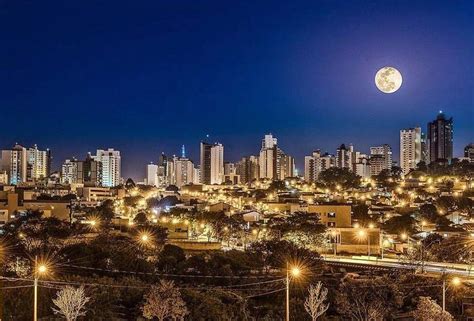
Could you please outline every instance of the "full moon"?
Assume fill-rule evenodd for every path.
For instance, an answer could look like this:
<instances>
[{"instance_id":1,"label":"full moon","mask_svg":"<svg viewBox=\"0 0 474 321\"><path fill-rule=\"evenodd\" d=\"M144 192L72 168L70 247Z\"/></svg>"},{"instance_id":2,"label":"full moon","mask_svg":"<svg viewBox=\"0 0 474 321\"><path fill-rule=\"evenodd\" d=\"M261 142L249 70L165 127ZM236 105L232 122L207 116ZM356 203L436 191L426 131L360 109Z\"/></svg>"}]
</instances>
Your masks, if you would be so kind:
<instances>
[{"instance_id":1,"label":"full moon","mask_svg":"<svg viewBox=\"0 0 474 321\"><path fill-rule=\"evenodd\" d=\"M402 83L402 75L398 70L393 67L387 67L389 66L381 68L376 74L375 77L375 84L379 90L385 93L393 93L397 91L401 87Z\"/></svg>"}]
</instances>

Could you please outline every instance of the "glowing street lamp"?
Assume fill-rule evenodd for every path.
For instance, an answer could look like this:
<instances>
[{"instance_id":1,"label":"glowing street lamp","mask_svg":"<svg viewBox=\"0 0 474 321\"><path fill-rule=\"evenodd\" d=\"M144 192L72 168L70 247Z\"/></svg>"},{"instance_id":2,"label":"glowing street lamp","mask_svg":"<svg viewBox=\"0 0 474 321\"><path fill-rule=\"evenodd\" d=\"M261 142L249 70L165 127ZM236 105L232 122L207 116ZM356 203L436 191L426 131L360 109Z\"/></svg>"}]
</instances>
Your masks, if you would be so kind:
<instances>
[{"instance_id":1,"label":"glowing street lamp","mask_svg":"<svg viewBox=\"0 0 474 321\"><path fill-rule=\"evenodd\" d=\"M370 258L370 236L366 231L361 229L357 232L357 236L361 239L367 238L367 247L368 255Z\"/></svg>"},{"instance_id":2,"label":"glowing street lamp","mask_svg":"<svg viewBox=\"0 0 474 321\"><path fill-rule=\"evenodd\" d=\"M290 310L289 303L290 302L289 297L290 276L290 274L292 278L298 278L301 274L301 268L297 266L289 267L289 263L287 261L286 286L286 321L290 321L290 317L289 310Z\"/></svg>"},{"instance_id":3,"label":"glowing street lamp","mask_svg":"<svg viewBox=\"0 0 474 321\"><path fill-rule=\"evenodd\" d=\"M33 312L34 316L33 317L33 321L37 321L38 320L37 316L38 290L38 279L40 275L45 275L43 274L47 273L48 269L47 265L44 263L38 263L37 257L35 257L34 278L34 307Z\"/></svg>"},{"instance_id":4,"label":"glowing street lamp","mask_svg":"<svg viewBox=\"0 0 474 321\"><path fill-rule=\"evenodd\" d=\"M447 288L446 279L443 279L442 290L442 305L443 311L446 311L445 304L446 306L446 292ZM458 277L454 277L450 282L452 286L456 287L460 285L462 283L460 278Z\"/></svg>"}]
</instances>

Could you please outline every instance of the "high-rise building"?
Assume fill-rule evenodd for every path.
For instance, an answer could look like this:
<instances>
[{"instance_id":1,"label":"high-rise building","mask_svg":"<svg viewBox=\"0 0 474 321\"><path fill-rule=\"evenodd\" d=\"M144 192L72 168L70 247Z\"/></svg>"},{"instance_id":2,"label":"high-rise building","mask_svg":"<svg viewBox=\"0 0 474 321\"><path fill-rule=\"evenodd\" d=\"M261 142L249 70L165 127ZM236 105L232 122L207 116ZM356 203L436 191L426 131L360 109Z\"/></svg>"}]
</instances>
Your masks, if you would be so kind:
<instances>
[{"instance_id":1,"label":"high-rise building","mask_svg":"<svg viewBox=\"0 0 474 321\"><path fill-rule=\"evenodd\" d=\"M240 182L244 184L250 183L255 180L259 180L259 162L257 156L250 156L244 157L236 164L236 174L240 176Z\"/></svg>"},{"instance_id":2,"label":"high-rise building","mask_svg":"<svg viewBox=\"0 0 474 321\"><path fill-rule=\"evenodd\" d=\"M272 148L277 145L277 138L274 138L272 134L271 133L266 135L265 135L263 139L262 140L262 144L261 148L262 150L265 149Z\"/></svg>"},{"instance_id":3,"label":"high-rise building","mask_svg":"<svg viewBox=\"0 0 474 321\"><path fill-rule=\"evenodd\" d=\"M158 168L157 172L158 178L157 177L158 182L158 186L163 187L165 187L169 185L168 164L168 157L162 152L159 158L158 163Z\"/></svg>"},{"instance_id":4,"label":"high-rise building","mask_svg":"<svg viewBox=\"0 0 474 321\"><path fill-rule=\"evenodd\" d=\"M447 119L445 115L440 111L437 117L434 121L428 123L427 134L428 163L435 162L439 160L446 160L450 163L453 157L453 119L451 118Z\"/></svg>"},{"instance_id":5,"label":"high-rise building","mask_svg":"<svg viewBox=\"0 0 474 321\"><path fill-rule=\"evenodd\" d=\"M1 161L1 167L0 169L6 171L8 175L10 184L15 185L21 184L27 182L27 170L28 166L27 149L17 143L12 149L8 150L2 150Z\"/></svg>"},{"instance_id":6,"label":"high-rise building","mask_svg":"<svg viewBox=\"0 0 474 321\"><path fill-rule=\"evenodd\" d=\"M191 184L189 183L194 183L194 165L192 161L185 157L182 157L174 159L175 167L174 165L175 173L175 185L180 188L184 185Z\"/></svg>"},{"instance_id":7,"label":"high-rise building","mask_svg":"<svg viewBox=\"0 0 474 321\"><path fill-rule=\"evenodd\" d=\"M120 151L117 151L111 148L106 150L102 150L98 149L96 155L92 157L96 161L100 162L102 167L102 186L109 187L113 187L119 185L121 182L121 160Z\"/></svg>"},{"instance_id":8,"label":"high-rise building","mask_svg":"<svg viewBox=\"0 0 474 321\"><path fill-rule=\"evenodd\" d=\"M60 182L63 184L74 184L78 182L78 162L77 160L73 158L74 159L66 159L61 168L61 177Z\"/></svg>"},{"instance_id":9,"label":"high-rise building","mask_svg":"<svg viewBox=\"0 0 474 321\"><path fill-rule=\"evenodd\" d=\"M295 165L294 158L291 156L283 153L278 159L280 163L278 167L276 168L279 168L279 173L278 178L279 180L283 180L286 178L291 177L295 177Z\"/></svg>"},{"instance_id":10,"label":"high-rise building","mask_svg":"<svg viewBox=\"0 0 474 321\"><path fill-rule=\"evenodd\" d=\"M370 168L370 176L375 176L379 174L384 170L386 166L386 162L384 156L379 154L375 154L371 155L369 160Z\"/></svg>"},{"instance_id":11,"label":"high-rise building","mask_svg":"<svg viewBox=\"0 0 474 321\"><path fill-rule=\"evenodd\" d=\"M8 175L6 171L4 170L0 170L0 185L5 185L9 184Z\"/></svg>"},{"instance_id":12,"label":"high-rise building","mask_svg":"<svg viewBox=\"0 0 474 321\"><path fill-rule=\"evenodd\" d=\"M464 157L468 159L470 163L474 163L474 143L470 143L472 144L468 144L464 149Z\"/></svg>"},{"instance_id":13,"label":"high-rise building","mask_svg":"<svg viewBox=\"0 0 474 321\"><path fill-rule=\"evenodd\" d=\"M354 165L354 173L362 178L370 178L371 176L371 165L370 165L368 156L365 154L360 154L357 160L353 165Z\"/></svg>"},{"instance_id":14,"label":"high-rise building","mask_svg":"<svg viewBox=\"0 0 474 321\"><path fill-rule=\"evenodd\" d=\"M370 147L370 152L371 158L376 155L381 156L383 159L383 163L382 170L384 169L391 170L392 168L392 161L393 163L392 156L392 149L389 144L384 144L381 146ZM371 174L374 175L378 175L380 172L376 174Z\"/></svg>"},{"instance_id":15,"label":"high-rise building","mask_svg":"<svg viewBox=\"0 0 474 321\"><path fill-rule=\"evenodd\" d=\"M223 183L224 179L224 148L222 144L216 143L211 149L211 184L219 184Z\"/></svg>"},{"instance_id":16,"label":"high-rise building","mask_svg":"<svg viewBox=\"0 0 474 321\"><path fill-rule=\"evenodd\" d=\"M93 159L93 156L89 153L84 161L80 161L74 158L70 159L66 159L62 166L61 171L61 183L66 184L82 184L89 187L96 186L102 186L102 163Z\"/></svg>"},{"instance_id":17,"label":"high-rise building","mask_svg":"<svg viewBox=\"0 0 474 321\"><path fill-rule=\"evenodd\" d=\"M155 186L155 187L159 186L158 179L158 165L151 163L149 164L148 164L146 169L147 173L147 184L150 186Z\"/></svg>"},{"instance_id":18,"label":"high-rise building","mask_svg":"<svg viewBox=\"0 0 474 321\"><path fill-rule=\"evenodd\" d=\"M49 149L43 151L38 149L36 144L31 148L27 148L27 180L31 182L35 182L40 179L44 179L48 177L50 173L51 153Z\"/></svg>"},{"instance_id":19,"label":"high-rise building","mask_svg":"<svg viewBox=\"0 0 474 321\"><path fill-rule=\"evenodd\" d=\"M400 132L400 166L404 175L406 175L410 170L415 169L417 165L422 159L421 128L416 126L415 128L403 129Z\"/></svg>"},{"instance_id":20,"label":"high-rise building","mask_svg":"<svg viewBox=\"0 0 474 321\"><path fill-rule=\"evenodd\" d=\"M236 167L234 163L229 162L225 162L224 165L224 175L230 175L235 174L236 170Z\"/></svg>"},{"instance_id":21,"label":"high-rise building","mask_svg":"<svg viewBox=\"0 0 474 321\"><path fill-rule=\"evenodd\" d=\"M264 179L281 180L287 177L292 177L295 175L294 158L284 153L282 149L277 146L277 139L272 136L272 134L267 134L262 140L262 144L259 157L259 178Z\"/></svg>"},{"instance_id":22,"label":"high-rise building","mask_svg":"<svg viewBox=\"0 0 474 321\"><path fill-rule=\"evenodd\" d=\"M323 171L335 166L335 157L327 153L321 154L321 150L313 151L312 156L305 156L305 162L304 177L307 182L314 182L318 180L319 174Z\"/></svg>"},{"instance_id":23,"label":"high-rise building","mask_svg":"<svg viewBox=\"0 0 474 321\"><path fill-rule=\"evenodd\" d=\"M37 145L35 145L31 148L26 148L18 144L17 144L10 150L3 150L2 155L1 168L7 172L10 179L10 184L16 185L18 184L30 182L36 182L41 179L47 179L50 173L51 155L50 151L48 150L43 151L38 149Z\"/></svg>"},{"instance_id":24,"label":"high-rise building","mask_svg":"<svg viewBox=\"0 0 474 321\"><path fill-rule=\"evenodd\" d=\"M352 145L349 146L349 148L346 148L345 144L341 144L336 153L336 167L341 168L347 168L350 170L354 169L353 168L352 164L353 160L352 154L354 150Z\"/></svg>"},{"instance_id":25,"label":"high-rise building","mask_svg":"<svg viewBox=\"0 0 474 321\"><path fill-rule=\"evenodd\" d=\"M201 183L204 184L210 184L211 182L211 149L213 145L205 142L201 142L200 145L200 175Z\"/></svg>"},{"instance_id":26,"label":"high-rise building","mask_svg":"<svg viewBox=\"0 0 474 321\"><path fill-rule=\"evenodd\" d=\"M222 144L218 143L210 144L205 142L201 142L200 149L200 175L202 184L220 184L223 182L224 170L224 148Z\"/></svg>"}]
</instances>

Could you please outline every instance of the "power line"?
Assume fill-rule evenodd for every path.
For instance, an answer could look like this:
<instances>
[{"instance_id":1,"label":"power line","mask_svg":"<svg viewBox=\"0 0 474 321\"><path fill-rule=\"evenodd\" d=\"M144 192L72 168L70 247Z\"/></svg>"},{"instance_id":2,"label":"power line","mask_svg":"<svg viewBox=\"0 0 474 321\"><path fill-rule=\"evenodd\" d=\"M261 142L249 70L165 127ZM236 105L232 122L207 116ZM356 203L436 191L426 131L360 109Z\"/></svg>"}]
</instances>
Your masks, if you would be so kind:
<instances>
[{"instance_id":1,"label":"power line","mask_svg":"<svg viewBox=\"0 0 474 321\"><path fill-rule=\"evenodd\" d=\"M185 274L163 273L141 272L135 271L113 270L98 268L89 267L74 265L65 264L61 264L61 266L65 266L74 268L106 272L113 273L127 274L140 275L161 276L170 277L177 277L200 278L210 278L233 279L243 279L266 278L271 278L271 276L260 275L248 276L233 276L211 275L199 275Z\"/></svg>"}]
</instances>

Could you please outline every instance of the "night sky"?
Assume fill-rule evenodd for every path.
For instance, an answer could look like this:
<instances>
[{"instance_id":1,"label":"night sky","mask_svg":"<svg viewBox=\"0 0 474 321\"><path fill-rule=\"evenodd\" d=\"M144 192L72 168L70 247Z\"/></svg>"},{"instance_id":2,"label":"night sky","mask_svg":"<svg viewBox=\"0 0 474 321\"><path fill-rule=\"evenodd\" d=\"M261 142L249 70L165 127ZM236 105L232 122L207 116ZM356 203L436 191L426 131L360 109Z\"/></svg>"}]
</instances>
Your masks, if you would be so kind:
<instances>
[{"instance_id":1,"label":"night sky","mask_svg":"<svg viewBox=\"0 0 474 321\"><path fill-rule=\"evenodd\" d=\"M16 142L52 149L56 169L69 156L84 158L86 152L101 148L114 147L122 152L124 177L144 178L146 162L156 161L160 152L180 154L180 145L185 144L190 157L198 163L199 141L209 135L209 140L224 143L226 161L235 161L244 155L257 154L263 134L270 132L276 136L283 150L297 158L297 168L302 169L304 156L317 148L334 153L340 143L353 143L356 149L366 152L371 145L387 143L392 145L397 161L399 152L399 129L420 125L425 132L427 122L435 118L440 108L455 120L455 156L460 156L465 145L474 140L474 1L265 1L98 1L44 1L0 0L0 148L7 148ZM377 70L386 65L399 69L404 77L401 90L393 94L383 94L375 88L374 77Z\"/></svg>"}]
</instances>

